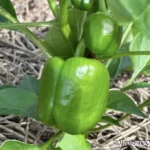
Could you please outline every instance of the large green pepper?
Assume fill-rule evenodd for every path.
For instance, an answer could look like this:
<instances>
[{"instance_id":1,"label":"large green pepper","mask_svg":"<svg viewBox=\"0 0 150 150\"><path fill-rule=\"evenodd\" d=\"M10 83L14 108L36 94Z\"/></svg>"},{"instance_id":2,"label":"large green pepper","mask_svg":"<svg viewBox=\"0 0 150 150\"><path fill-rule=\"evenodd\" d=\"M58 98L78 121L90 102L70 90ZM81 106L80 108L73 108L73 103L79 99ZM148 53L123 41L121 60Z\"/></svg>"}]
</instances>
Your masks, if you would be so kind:
<instances>
[{"instance_id":1,"label":"large green pepper","mask_svg":"<svg viewBox=\"0 0 150 150\"><path fill-rule=\"evenodd\" d=\"M108 71L102 63L97 60L84 58L80 57L76 57L70 58L65 61L58 57L54 57L48 60L45 65L40 82L39 94L38 99L38 114L40 119L44 124L48 125L52 125L70 134L79 134L84 133L95 126L101 118L105 110L107 101L109 86L109 78Z\"/></svg>"},{"instance_id":2,"label":"large green pepper","mask_svg":"<svg viewBox=\"0 0 150 150\"><path fill-rule=\"evenodd\" d=\"M84 26L84 30L83 34L86 47L92 52L102 58L109 57L113 56L118 50L120 45L121 39L121 35L122 31L121 27L118 26L116 22L112 17L107 14L101 13L94 13L89 16L85 22Z\"/></svg>"},{"instance_id":3,"label":"large green pepper","mask_svg":"<svg viewBox=\"0 0 150 150\"><path fill-rule=\"evenodd\" d=\"M90 10L92 8L93 0L71 0L72 3L74 7L75 7L81 10L86 11Z\"/></svg>"}]
</instances>

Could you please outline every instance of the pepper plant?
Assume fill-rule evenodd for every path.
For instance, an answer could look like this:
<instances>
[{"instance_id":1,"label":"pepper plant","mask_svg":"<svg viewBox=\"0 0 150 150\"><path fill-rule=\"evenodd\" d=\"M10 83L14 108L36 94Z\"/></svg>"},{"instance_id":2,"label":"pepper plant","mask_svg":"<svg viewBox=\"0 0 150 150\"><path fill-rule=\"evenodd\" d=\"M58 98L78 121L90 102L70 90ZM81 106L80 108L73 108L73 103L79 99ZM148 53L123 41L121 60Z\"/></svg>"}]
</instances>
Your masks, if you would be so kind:
<instances>
[{"instance_id":1,"label":"pepper plant","mask_svg":"<svg viewBox=\"0 0 150 150\"><path fill-rule=\"evenodd\" d=\"M7 115L14 114L23 117L31 117L56 130L56 134L45 143L40 146L22 143L23 142L9 140L3 143L0 150L13 149L22 149L27 150L31 149L38 150L90 150L91 146L86 139L88 134L95 132L99 132L104 129L113 125L120 126L120 121L131 115L136 115L147 118L141 109L150 104L149 99L137 107L133 100L125 92L128 90L133 90L139 88L149 88L150 84L145 82L134 82L137 76L141 74L150 75L150 11L150 0L70 0L60 0L59 2L55 0L47 0L55 19L47 22L36 22L20 23L10 0L0 0L0 18L1 22L0 29L8 29L15 30L24 34L42 51L47 58L40 81L26 76L21 84L17 86L0 86L0 115ZM128 71L132 72L132 77L126 83L122 89L114 90L110 88L110 81L113 81L122 71ZM47 27L48 31L46 35L43 39L38 38L35 34L28 29L28 27ZM107 116L107 110L113 110L123 112L123 116L117 120ZM104 125L96 126L99 122L105 123ZM10 105L15 103L15 105Z\"/></svg>"}]
</instances>

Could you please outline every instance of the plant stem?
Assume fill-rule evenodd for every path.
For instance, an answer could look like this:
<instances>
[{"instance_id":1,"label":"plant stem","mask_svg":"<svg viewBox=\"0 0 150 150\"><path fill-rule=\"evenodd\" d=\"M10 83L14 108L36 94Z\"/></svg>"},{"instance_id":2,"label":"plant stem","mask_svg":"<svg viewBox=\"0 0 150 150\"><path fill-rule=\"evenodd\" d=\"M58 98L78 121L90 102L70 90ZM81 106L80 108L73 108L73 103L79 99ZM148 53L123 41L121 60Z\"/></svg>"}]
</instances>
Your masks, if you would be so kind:
<instances>
[{"instance_id":1,"label":"plant stem","mask_svg":"<svg viewBox=\"0 0 150 150\"><path fill-rule=\"evenodd\" d=\"M115 58L119 58L124 56L137 55L150 55L150 51L136 51L132 52L123 52L115 54L113 57L109 58L110 59Z\"/></svg>"},{"instance_id":2,"label":"plant stem","mask_svg":"<svg viewBox=\"0 0 150 150\"><path fill-rule=\"evenodd\" d=\"M60 0L59 4L60 2L60 26L63 27L67 26L68 24L68 0Z\"/></svg>"},{"instance_id":3,"label":"plant stem","mask_svg":"<svg viewBox=\"0 0 150 150\"><path fill-rule=\"evenodd\" d=\"M40 147L41 150L45 150L48 149L49 146L52 145L53 142L64 133L60 131L57 133L52 137L45 143Z\"/></svg>"},{"instance_id":4,"label":"plant stem","mask_svg":"<svg viewBox=\"0 0 150 150\"><path fill-rule=\"evenodd\" d=\"M98 1L99 9L101 12L106 12L107 10L105 0L100 0Z\"/></svg>"},{"instance_id":5,"label":"plant stem","mask_svg":"<svg viewBox=\"0 0 150 150\"><path fill-rule=\"evenodd\" d=\"M113 125L108 123L108 124L101 126L97 128L95 128L88 132L98 132L106 128L113 126ZM118 119L117 121L120 122L124 120L131 115L129 114L125 114L125 115ZM144 102L138 106L141 110L143 107L148 106L146 105L147 103L146 102L150 100L148 100ZM149 103L148 104L149 106Z\"/></svg>"},{"instance_id":6,"label":"plant stem","mask_svg":"<svg viewBox=\"0 0 150 150\"><path fill-rule=\"evenodd\" d=\"M136 73L131 75L133 76L128 80L127 81L125 85L123 86L125 87L130 86L137 76L138 76L139 72Z\"/></svg>"},{"instance_id":7,"label":"plant stem","mask_svg":"<svg viewBox=\"0 0 150 150\"><path fill-rule=\"evenodd\" d=\"M134 23L130 23L126 28L122 37L121 44L122 45L128 36L131 30L131 28L133 24Z\"/></svg>"},{"instance_id":8,"label":"plant stem","mask_svg":"<svg viewBox=\"0 0 150 150\"><path fill-rule=\"evenodd\" d=\"M28 29L26 28L19 30L29 37L32 42L36 45L37 45L38 48L44 53L47 58L51 58L53 55L53 54L50 50L49 46L45 43L32 32Z\"/></svg>"},{"instance_id":9,"label":"plant stem","mask_svg":"<svg viewBox=\"0 0 150 150\"><path fill-rule=\"evenodd\" d=\"M47 44L45 43L32 32L28 29L26 28L20 27L19 30L20 31L22 32L29 37L34 44L38 46L36 47L40 47L39 48L48 58L52 57L50 55L50 52L52 56L53 55L50 51L50 50ZM0 15L1 15L10 21L10 22L15 23L19 23L19 21L8 13L7 11L1 8L0 9Z\"/></svg>"},{"instance_id":10,"label":"plant stem","mask_svg":"<svg viewBox=\"0 0 150 150\"><path fill-rule=\"evenodd\" d=\"M75 57L79 57L79 56L83 57L84 55L85 49L86 47L85 46L84 39L81 39L77 46L75 54Z\"/></svg>"},{"instance_id":11,"label":"plant stem","mask_svg":"<svg viewBox=\"0 0 150 150\"><path fill-rule=\"evenodd\" d=\"M60 3L60 26L64 35L69 42L69 37L71 33L71 31L70 27L68 23L68 0L61 0Z\"/></svg>"},{"instance_id":12,"label":"plant stem","mask_svg":"<svg viewBox=\"0 0 150 150\"><path fill-rule=\"evenodd\" d=\"M55 20L51 20L53 21L43 22L34 22L20 23L1 23L0 25L0 29L5 29L3 28L8 29L17 29L21 27L21 28L25 27L23 28L28 27L49 27L54 24L55 24L59 23Z\"/></svg>"},{"instance_id":13,"label":"plant stem","mask_svg":"<svg viewBox=\"0 0 150 150\"><path fill-rule=\"evenodd\" d=\"M80 41L82 37L83 33L83 29L84 23L86 19L87 15L87 12L85 12L84 11L83 16L84 17L80 18L80 24L77 25L78 39L78 41ZM78 17L79 13L78 15L79 12L76 12L76 20L79 16Z\"/></svg>"},{"instance_id":14,"label":"plant stem","mask_svg":"<svg viewBox=\"0 0 150 150\"><path fill-rule=\"evenodd\" d=\"M109 59L106 63L105 65L107 69L108 68L112 61L112 59Z\"/></svg>"},{"instance_id":15,"label":"plant stem","mask_svg":"<svg viewBox=\"0 0 150 150\"><path fill-rule=\"evenodd\" d=\"M56 3L56 0L47 0L51 9L53 14L56 19L60 18L59 17L59 11L58 7Z\"/></svg>"},{"instance_id":16,"label":"plant stem","mask_svg":"<svg viewBox=\"0 0 150 150\"><path fill-rule=\"evenodd\" d=\"M61 30L64 36L67 41L67 42L71 48L72 50L73 55L74 53L72 43L70 42L70 38L72 38L71 28L70 27L68 21L68 0L61 0L59 1L60 5L60 19L59 17L60 21L60 24Z\"/></svg>"}]
</instances>

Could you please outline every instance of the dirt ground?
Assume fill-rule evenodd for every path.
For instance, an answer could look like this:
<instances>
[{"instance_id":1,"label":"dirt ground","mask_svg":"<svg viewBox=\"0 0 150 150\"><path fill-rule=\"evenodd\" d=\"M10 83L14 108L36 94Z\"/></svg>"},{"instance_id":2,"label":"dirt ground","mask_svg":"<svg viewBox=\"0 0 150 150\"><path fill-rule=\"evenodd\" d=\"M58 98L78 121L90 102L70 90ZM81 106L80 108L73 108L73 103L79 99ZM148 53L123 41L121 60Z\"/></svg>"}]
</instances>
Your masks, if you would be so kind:
<instances>
[{"instance_id":1,"label":"dirt ground","mask_svg":"<svg viewBox=\"0 0 150 150\"><path fill-rule=\"evenodd\" d=\"M18 32L6 30L1 30L0 33L0 85L9 84L18 85L23 79L24 75L29 75L38 79L40 78L41 73L45 59L44 55L40 51L29 39L22 34ZM150 140L150 120L135 116L132 116L121 123L121 127L113 126L101 131L100 133L94 133L90 134L88 140L91 144L93 150L130 150L130 149L135 150L139 149L144 150L150 149L147 145L142 145L134 146L136 145L124 146L120 146L114 142L118 140L132 141L145 140ZM0 144L8 139L15 139L29 143L34 143L39 145L48 140L55 132L53 129L45 126L33 119L29 118L22 119L12 115L8 116L0 116ZM15 9L17 13L18 19L21 22L29 22L33 21L36 22L43 21L47 21L53 19L53 16L49 8L46 0L12 0L13 4L15 5ZM133 91L129 91L128 94L134 98L136 104L139 104L145 100L150 97L150 90L146 88L144 89L138 89ZM130 73L121 73L112 83L111 87L116 88L121 88L130 76ZM43 37L47 33L47 28L32 28L31 30L35 32L39 37ZM114 118L119 118L122 114L118 112L110 111L106 114ZM136 80L139 81L145 81L150 82L150 77L146 77L143 75ZM144 113L149 116L149 107L143 109Z\"/></svg>"}]
</instances>

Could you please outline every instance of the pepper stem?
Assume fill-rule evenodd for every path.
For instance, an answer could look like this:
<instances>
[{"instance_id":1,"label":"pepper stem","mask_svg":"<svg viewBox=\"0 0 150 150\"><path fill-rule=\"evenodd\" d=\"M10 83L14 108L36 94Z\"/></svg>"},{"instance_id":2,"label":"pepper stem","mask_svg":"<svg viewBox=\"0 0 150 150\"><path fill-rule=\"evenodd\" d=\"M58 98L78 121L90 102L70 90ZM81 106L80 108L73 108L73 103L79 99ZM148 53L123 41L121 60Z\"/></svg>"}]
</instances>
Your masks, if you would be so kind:
<instances>
[{"instance_id":1,"label":"pepper stem","mask_svg":"<svg viewBox=\"0 0 150 150\"><path fill-rule=\"evenodd\" d=\"M41 146L40 147L41 150L45 150L48 149L49 146L52 145L53 142L58 138L64 134L62 133L64 132L60 131L58 132L45 143Z\"/></svg>"},{"instance_id":2,"label":"pepper stem","mask_svg":"<svg viewBox=\"0 0 150 150\"><path fill-rule=\"evenodd\" d=\"M106 4L105 0L100 0L98 1L99 9L101 12L106 12L107 11Z\"/></svg>"}]
</instances>

